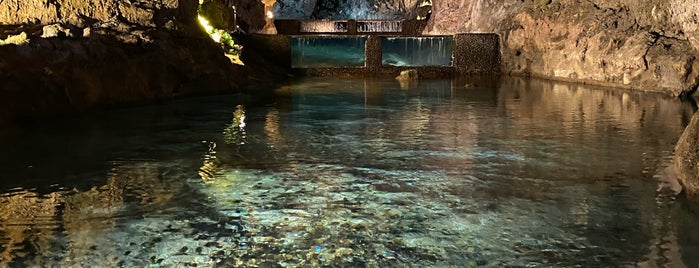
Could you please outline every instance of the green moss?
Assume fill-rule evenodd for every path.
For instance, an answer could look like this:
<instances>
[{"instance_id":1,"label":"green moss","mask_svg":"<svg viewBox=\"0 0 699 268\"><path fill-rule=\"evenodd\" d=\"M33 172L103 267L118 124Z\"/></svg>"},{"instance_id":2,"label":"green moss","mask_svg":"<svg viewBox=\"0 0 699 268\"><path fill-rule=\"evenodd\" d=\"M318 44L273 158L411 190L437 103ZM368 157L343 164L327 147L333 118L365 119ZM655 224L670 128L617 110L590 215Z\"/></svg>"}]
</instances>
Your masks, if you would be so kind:
<instances>
[{"instance_id":1,"label":"green moss","mask_svg":"<svg viewBox=\"0 0 699 268\"><path fill-rule=\"evenodd\" d=\"M236 43L234 38L225 30L221 28L221 23L215 24L211 21L212 16L221 19L220 13L210 11L213 10L220 10L221 4L215 1L210 0L200 1L199 12L198 14L200 23L208 35L212 37L212 39L221 45L224 50L225 55L234 63L241 64L240 57L242 50L242 46ZM231 27L235 30L235 24ZM227 8L224 5L223 8Z\"/></svg>"}]
</instances>

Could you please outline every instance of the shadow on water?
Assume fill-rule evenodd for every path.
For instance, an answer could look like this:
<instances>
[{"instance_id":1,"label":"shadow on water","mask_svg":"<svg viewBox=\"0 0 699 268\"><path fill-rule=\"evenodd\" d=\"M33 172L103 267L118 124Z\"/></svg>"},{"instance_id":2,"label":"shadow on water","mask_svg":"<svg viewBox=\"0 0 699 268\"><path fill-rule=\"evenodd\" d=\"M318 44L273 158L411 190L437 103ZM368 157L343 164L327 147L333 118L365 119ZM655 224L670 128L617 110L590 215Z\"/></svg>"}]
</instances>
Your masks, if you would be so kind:
<instances>
[{"instance_id":1,"label":"shadow on water","mask_svg":"<svg viewBox=\"0 0 699 268\"><path fill-rule=\"evenodd\" d=\"M0 266L227 266L248 267L323 266L415 267L474 266L692 266L699 250L692 227L699 221L695 204L667 192L655 176L665 169L677 139L695 108L664 96L514 78L466 77L453 80L429 80L403 84L393 80L305 78L277 88L273 97L258 99L243 95L220 96L179 101L160 106L113 111L74 122L56 122L2 133L0 164Z\"/></svg>"}]
</instances>

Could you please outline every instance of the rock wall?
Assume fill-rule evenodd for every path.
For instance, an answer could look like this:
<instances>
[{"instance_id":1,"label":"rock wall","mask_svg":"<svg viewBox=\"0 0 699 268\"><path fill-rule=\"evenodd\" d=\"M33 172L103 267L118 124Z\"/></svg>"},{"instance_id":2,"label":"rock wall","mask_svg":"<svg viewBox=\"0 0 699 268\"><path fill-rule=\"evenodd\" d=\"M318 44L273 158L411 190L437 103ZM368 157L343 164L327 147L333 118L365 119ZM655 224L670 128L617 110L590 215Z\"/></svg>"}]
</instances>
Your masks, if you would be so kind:
<instances>
[{"instance_id":1,"label":"rock wall","mask_svg":"<svg viewBox=\"0 0 699 268\"><path fill-rule=\"evenodd\" d=\"M695 201L699 201L699 113L695 113L688 126L683 133L678 142L675 149L674 166L678 179L684 190L688 198Z\"/></svg>"},{"instance_id":2,"label":"rock wall","mask_svg":"<svg viewBox=\"0 0 699 268\"><path fill-rule=\"evenodd\" d=\"M290 19L294 20L307 19L415 19L418 6L424 0L346 0L348 1L336 0L277 0L274 9L275 17L279 19Z\"/></svg>"},{"instance_id":3,"label":"rock wall","mask_svg":"<svg viewBox=\"0 0 699 268\"><path fill-rule=\"evenodd\" d=\"M185 95L206 94L237 91L246 85L250 66L233 65L224 55L220 46L212 41L199 26L197 20L198 0L151 0L131 1L109 0L1 0L0 5L0 40L21 32L26 40L7 45L0 45L0 105L0 125L13 121L65 114L111 106L150 103Z\"/></svg>"},{"instance_id":4,"label":"rock wall","mask_svg":"<svg viewBox=\"0 0 699 268\"><path fill-rule=\"evenodd\" d=\"M40 24L44 25L56 23L65 23L77 26L82 26L96 22L111 23L123 22L148 26L163 26L169 21L176 21L183 24L193 25L195 23L198 4L198 0L146 0L134 1L112 0L2 0L0 4L0 25Z\"/></svg>"},{"instance_id":5,"label":"rock wall","mask_svg":"<svg viewBox=\"0 0 699 268\"><path fill-rule=\"evenodd\" d=\"M230 0L232 5L236 6L237 12L238 22L243 30L249 33L257 32L262 30L266 23L265 18L265 6L262 2L262 0Z\"/></svg>"},{"instance_id":6,"label":"rock wall","mask_svg":"<svg viewBox=\"0 0 699 268\"><path fill-rule=\"evenodd\" d=\"M427 34L447 34L465 32L496 32L502 36L502 68L504 72L580 82L592 83L650 91L664 92L676 96L694 92L699 84L699 6L678 0L661 1L653 0L624 0L611 2L599 0L463 0L459 1L434 1L433 14L426 30Z\"/></svg>"}]
</instances>

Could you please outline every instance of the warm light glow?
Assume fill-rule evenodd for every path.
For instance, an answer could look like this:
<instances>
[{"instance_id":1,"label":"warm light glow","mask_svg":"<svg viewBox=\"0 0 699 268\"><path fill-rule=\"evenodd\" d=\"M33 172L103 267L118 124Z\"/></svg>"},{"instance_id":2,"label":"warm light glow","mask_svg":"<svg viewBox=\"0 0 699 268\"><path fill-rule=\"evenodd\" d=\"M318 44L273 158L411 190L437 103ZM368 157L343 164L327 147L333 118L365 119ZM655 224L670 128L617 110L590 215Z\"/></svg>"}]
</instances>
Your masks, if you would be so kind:
<instances>
[{"instance_id":1,"label":"warm light glow","mask_svg":"<svg viewBox=\"0 0 699 268\"><path fill-rule=\"evenodd\" d=\"M9 36L5 39L0 39L0 45L9 45L7 44L22 45L28 43L29 43L28 35L24 32L19 33L21 34L15 35L11 35Z\"/></svg>"},{"instance_id":2,"label":"warm light glow","mask_svg":"<svg viewBox=\"0 0 699 268\"><path fill-rule=\"evenodd\" d=\"M246 124L245 120L246 118L245 111L245 107L242 105L238 105L237 107L236 105L236 110L234 113L235 119L238 123L238 126L243 133L245 130Z\"/></svg>"},{"instance_id":3,"label":"warm light glow","mask_svg":"<svg viewBox=\"0 0 699 268\"><path fill-rule=\"evenodd\" d=\"M199 175L205 183L210 184L215 182L216 175L219 169L218 164L219 160L216 156L216 143L212 141L209 145L209 150L207 154L205 154L203 164L200 168L198 172Z\"/></svg>"},{"instance_id":4,"label":"warm light glow","mask_svg":"<svg viewBox=\"0 0 699 268\"><path fill-rule=\"evenodd\" d=\"M246 123L246 115L245 106L241 105L237 105L235 110L233 114L233 120L230 125L225 128L223 133L225 142L228 144L234 144L241 145L245 144L246 134L246 129L245 131Z\"/></svg>"},{"instance_id":5,"label":"warm light glow","mask_svg":"<svg viewBox=\"0 0 699 268\"><path fill-rule=\"evenodd\" d=\"M266 16L268 17L266 18L273 19L274 17L274 15L272 11L267 11Z\"/></svg>"},{"instance_id":6,"label":"warm light glow","mask_svg":"<svg viewBox=\"0 0 699 268\"><path fill-rule=\"evenodd\" d=\"M265 118L264 131L268 139L268 142L271 147L273 147L281 141L282 137L279 124L280 120L280 112L276 108L272 108L267 114Z\"/></svg>"},{"instance_id":7,"label":"warm light glow","mask_svg":"<svg viewBox=\"0 0 699 268\"><path fill-rule=\"evenodd\" d=\"M217 31L210 34L210 35L213 40L218 43L222 42L221 41L221 34Z\"/></svg>"},{"instance_id":8,"label":"warm light glow","mask_svg":"<svg viewBox=\"0 0 699 268\"><path fill-rule=\"evenodd\" d=\"M240 65L244 65L238 54L233 50L239 50L242 48L240 46L235 44L233 38L226 32L222 30L214 28L207 19L198 14L198 20L201 25L205 30L208 35L217 43L222 44L222 46L227 47L224 53L226 57L230 59L232 63Z\"/></svg>"},{"instance_id":9,"label":"warm light glow","mask_svg":"<svg viewBox=\"0 0 699 268\"><path fill-rule=\"evenodd\" d=\"M210 22L205 18L199 15L198 18L199 23L204 27L205 31L209 34L211 34L214 30L213 26L211 26Z\"/></svg>"}]
</instances>

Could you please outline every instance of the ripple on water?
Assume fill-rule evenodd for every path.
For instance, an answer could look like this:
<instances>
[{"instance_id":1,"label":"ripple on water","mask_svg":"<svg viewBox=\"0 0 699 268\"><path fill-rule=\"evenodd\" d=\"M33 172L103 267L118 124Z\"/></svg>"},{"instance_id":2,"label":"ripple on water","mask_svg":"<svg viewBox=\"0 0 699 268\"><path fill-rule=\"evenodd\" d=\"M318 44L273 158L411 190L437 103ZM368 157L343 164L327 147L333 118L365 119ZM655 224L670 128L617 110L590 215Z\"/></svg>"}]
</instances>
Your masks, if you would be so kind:
<instances>
[{"instance_id":1,"label":"ripple on water","mask_svg":"<svg viewBox=\"0 0 699 268\"><path fill-rule=\"evenodd\" d=\"M657 189L661 171L683 126L674 118L688 111L676 102L657 97L565 85L504 79L461 91L463 81L421 81L416 88L401 89L394 80L358 80L316 81L312 79L293 83L280 98L242 105L224 97L184 101L151 108L158 111L115 112L102 125L68 140L78 155L68 163L82 167L49 171L58 157L36 153L31 156L35 170L48 170L44 173L2 167L8 177L55 183L56 189L35 189L28 183L0 193L0 266L131 267L157 266L290 267L575 267L664 266L690 264L698 242L691 239L697 210L685 200ZM51 150L51 146L41 142L41 148L26 148L26 152ZM62 177L56 182L41 176ZM341 93L332 90L347 86Z\"/></svg>"}]
</instances>

